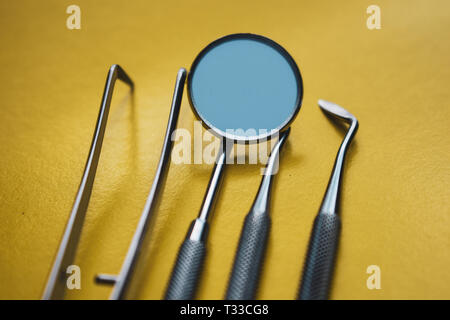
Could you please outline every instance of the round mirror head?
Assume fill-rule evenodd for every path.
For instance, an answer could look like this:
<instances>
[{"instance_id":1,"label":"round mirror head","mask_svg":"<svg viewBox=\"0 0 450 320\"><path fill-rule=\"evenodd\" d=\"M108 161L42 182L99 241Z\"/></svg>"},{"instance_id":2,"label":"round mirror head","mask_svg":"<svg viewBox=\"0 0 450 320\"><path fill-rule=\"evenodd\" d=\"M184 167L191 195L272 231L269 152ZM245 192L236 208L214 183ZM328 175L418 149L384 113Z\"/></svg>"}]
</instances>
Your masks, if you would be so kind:
<instances>
[{"instance_id":1,"label":"round mirror head","mask_svg":"<svg viewBox=\"0 0 450 320\"><path fill-rule=\"evenodd\" d=\"M254 141L266 138L286 128L294 119L300 109L303 91L301 75L295 62L285 49L273 41L262 36L251 34L234 34L216 40L203 49L193 62L188 78L188 95L193 110L206 126L222 137L240 142L247 141Z\"/></svg>"}]
</instances>

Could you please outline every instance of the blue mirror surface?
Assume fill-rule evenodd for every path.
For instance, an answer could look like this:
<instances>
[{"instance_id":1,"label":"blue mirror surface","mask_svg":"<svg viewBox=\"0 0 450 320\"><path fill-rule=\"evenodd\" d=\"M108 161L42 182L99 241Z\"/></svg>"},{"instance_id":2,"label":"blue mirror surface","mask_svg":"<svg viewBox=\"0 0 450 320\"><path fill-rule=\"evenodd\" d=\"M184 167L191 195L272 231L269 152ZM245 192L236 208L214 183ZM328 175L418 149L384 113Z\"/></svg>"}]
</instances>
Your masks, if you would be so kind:
<instances>
[{"instance_id":1,"label":"blue mirror surface","mask_svg":"<svg viewBox=\"0 0 450 320\"><path fill-rule=\"evenodd\" d=\"M213 43L204 50L194 62L189 81L189 92L191 103L195 111L206 125L220 135L237 140L253 140L268 136L265 132L276 132L284 128L295 116L300 108L302 93L302 86L300 74L297 67L286 51L269 39L254 35L244 36L236 37L225 37Z\"/></svg>"}]
</instances>

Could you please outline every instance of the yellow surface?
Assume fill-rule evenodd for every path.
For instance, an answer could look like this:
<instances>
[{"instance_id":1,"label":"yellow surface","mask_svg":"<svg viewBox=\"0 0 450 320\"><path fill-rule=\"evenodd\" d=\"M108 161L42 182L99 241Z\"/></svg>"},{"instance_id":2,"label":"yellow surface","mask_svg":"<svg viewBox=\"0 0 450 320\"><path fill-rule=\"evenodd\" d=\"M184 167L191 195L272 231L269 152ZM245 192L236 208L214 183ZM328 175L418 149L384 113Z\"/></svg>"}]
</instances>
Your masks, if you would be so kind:
<instances>
[{"instance_id":1,"label":"yellow surface","mask_svg":"<svg viewBox=\"0 0 450 320\"><path fill-rule=\"evenodd\" d=\"M118 272L145 202L156 168L168 115L176 73L179 67L189 67L198 52L210 42L223 35L239 32L252 32L270 37L285 47L297 62L303 75L305 91L303 106L293 126L276 185L272 209L272 230L259 299L292 299L295 295L312 222L323 195L342 134L318 109L316 102L320 97L343 105L360 119L360 128L346 165L342 213L343 228L332 299L450 298L450 167L449 93L450 73L450 5L448 1L364 1L110 1L53 1L0 1L0 146L0 298L40 298L78 187L93 133L107 70L112 63L121 64L137 84L133 109L130 105L125 85L118 85L114 97L96 180L76 260L82 271L82 289L68 293L68 298L108 298L111 288L94 285L93 278L97 272L114 273ZM154 233L150 266L138 298L158 300L162 297L175 256L189 223L198 213L211 170L210 165L172 165ZM217 208L212 221L206 267L198 298L219 299L223 297L241 226L259 185L259 166L240 165L228 168ZM67 30L65 9L72 3L81 6L81 30ZM381 30L368 30L366 9L371 3L381 6ZM381 266L381 290L368 290L366 268L373 264ZM185 93L179 125L192 131L194 118Z\"/></svg>"}]
</instances>

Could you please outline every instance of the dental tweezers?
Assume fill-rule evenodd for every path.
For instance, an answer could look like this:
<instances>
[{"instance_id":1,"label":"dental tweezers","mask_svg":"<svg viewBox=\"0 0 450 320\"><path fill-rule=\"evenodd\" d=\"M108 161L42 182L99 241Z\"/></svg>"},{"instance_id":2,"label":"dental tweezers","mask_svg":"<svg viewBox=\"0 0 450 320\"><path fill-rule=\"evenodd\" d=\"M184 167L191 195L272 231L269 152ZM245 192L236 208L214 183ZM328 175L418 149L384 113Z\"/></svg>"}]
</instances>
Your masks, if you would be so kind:
<instances>
[{"instance_id":1,"label":"dental tweezers","mask_svg":"<svg viewBox=\"0 0 450 320\"><path fill-rule=\"evenodd\" d=\"M65 290L66 282L65 276L67 267L73 263L81 232L93 187L95 177L101 151L108 116L116 79L119 79L129 85L133 94L134 90L134 86L133 82L123 69L119 65L115 64L110 67L107 77L97 122L85 168L70 216L67 224L48 279L42 299L44 300L55 299L63 299Z\"/></svg>"},{"instance_id":2,"label":"dental tweezers","mask_svg":"<svg viewBox=\"0 0 450 320\"><path fill-rule=\"evenodd\" d=\"M172 104L162 150L156 173L153 182L151 189L136 230L124 261L121 268L119 275L111 278L109 275L105 277L106 282L111 282L115 284L110 300L125 299L132 284L133 276L136 271L136 267L140 256L143 243L153 217L153 213L157 210L161 193L164 188L170 164L170 157L173 145L172 136L176 128L177 122L179 116L183 92L187 71L182 67L178 72L173 97ZM102 275L98 275L98 280L102 279Z\"/></svg>"},{"instance_id":3,"label":"dental tweezers","mask_svg":"<svg viewBox=\"0 0 450 320\"><path fill-rule=\"evenodd\" d=\"M44 292L43 299L63 299L66 285L65 272L67 267L73 262L80 236L94 181L112 97L115 80L120 79L129 85L134 92L134 84L122 68L118 65L113 65L109 70L96 127L91 147L82 180L53 266ZM139 222L120 272L119 276L101 274L97 276L97 282L115 285L110 299L123 299L127 296L140 255L144 238L149 228L150 221L158 206L161 193L164 187L170 163L170 156L173 145L172 136L175 130L180 111L182 97L187 71L182 68L178 71L170 113L161 155L151 189Z\"/></svg>"}]
</instances>

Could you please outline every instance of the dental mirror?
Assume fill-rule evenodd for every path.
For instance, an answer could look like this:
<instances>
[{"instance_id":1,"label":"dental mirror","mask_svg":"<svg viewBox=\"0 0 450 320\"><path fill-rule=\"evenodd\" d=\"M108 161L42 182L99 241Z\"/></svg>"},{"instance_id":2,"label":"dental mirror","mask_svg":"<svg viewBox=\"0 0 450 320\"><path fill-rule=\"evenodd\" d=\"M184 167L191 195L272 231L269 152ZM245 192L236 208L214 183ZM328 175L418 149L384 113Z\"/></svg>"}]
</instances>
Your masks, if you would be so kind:
<instances>
[{"instance_id":1,"label":"dental mirror","mask_svg":"<svg viewBox=\"0 0 450 320\"><path fill-rule=\"evenodd\" d=\"M200 52L192 65L188 78L188 94L193 111L207 128L211 129L218 135L237 142L244 142L264 139L288 127L298 113L301 105L303 89L301 75L295 62L286 50L273 41L262 36L251 34L234 34L219 39L213 42Z\"/></svg>"},{"instance_id":2,"label":"dental mirror","mask_svg":"<svg viewBox=\"0 0 450 320\"><path fill-rule=\"evenodd\" d=\"M219 39L206 46L195 59L189 72L187 85L189 101L194 112L205 127L221 138L223 142L197 219L192 222L185 239L180 248L165 295L165 300L194 299L206 252L206 241L209 217L222 179L228 150L224 150L227 141L242 143L258 142L271 137L288 128L300 109L303 92L302 79L296 63L286 50L273 41L263 36L251 34L232 34Z\"/></svg>"}]
</instances>

